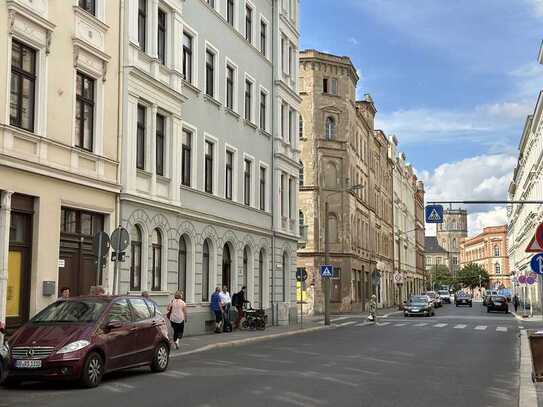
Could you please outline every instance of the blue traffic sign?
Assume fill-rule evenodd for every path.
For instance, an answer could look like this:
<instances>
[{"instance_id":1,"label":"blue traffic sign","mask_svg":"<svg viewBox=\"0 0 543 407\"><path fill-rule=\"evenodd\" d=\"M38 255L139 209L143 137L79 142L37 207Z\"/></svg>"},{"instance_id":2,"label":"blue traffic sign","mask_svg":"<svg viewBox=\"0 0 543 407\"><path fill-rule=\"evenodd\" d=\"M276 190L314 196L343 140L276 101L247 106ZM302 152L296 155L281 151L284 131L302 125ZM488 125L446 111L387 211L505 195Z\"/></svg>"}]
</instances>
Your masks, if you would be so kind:
<instances>
[{"instance_id":1,"label":"blue traffic sign","mask_svg":"<svg viewBox=\"0 0 543 407\"><path fill-rule=\"evenodd\" d=\"M443 206L441 205L427 205L425 208L425 219L426 223L443 223Z\"/></svg>"},{"instance_id":2,"label":"blue traffic sign","mask_svg":"<svg viewBox=\"0 0 543 407\"><path fill-rule=\"evenodd\" d=\"M334 269L332 265L320 265L320 271L321 277L325 278L329 278L333 276L333 273Z\"/></svg>"},{"instance_id":3,"label":"blue traffic sign","mask_svg":"<svg viewBox=\"0 0 543 407\"><path fill-rule=\"evenodd\" d=\"M543 253L538 253L532 257L530 264L533 272L540 275L543 275Z\"/></svg>"}]
</instances>

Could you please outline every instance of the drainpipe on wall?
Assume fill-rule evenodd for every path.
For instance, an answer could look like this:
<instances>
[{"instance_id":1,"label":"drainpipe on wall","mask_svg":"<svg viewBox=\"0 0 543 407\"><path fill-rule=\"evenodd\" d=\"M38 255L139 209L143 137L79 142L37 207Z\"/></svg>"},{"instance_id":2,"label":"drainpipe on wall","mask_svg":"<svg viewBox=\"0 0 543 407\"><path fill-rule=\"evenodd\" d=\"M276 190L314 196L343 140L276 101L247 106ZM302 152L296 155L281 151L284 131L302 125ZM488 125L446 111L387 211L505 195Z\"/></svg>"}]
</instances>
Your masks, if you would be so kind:
<instances>
[{"instance_id":1,"label":"drainpipe on wall","mask_svg":"<svg viewBox=\"0 0 543 407\"><path fill-rule=\"evenodd\" d=\"M271 253L270 255L272 268L271 269L271 277L272 281L271 290L271 302L272 326L276 324L277 315L275 309L275 269L276 265L275 258L275 221L276 217L275 212L275 144L274 136L277 129L275 116L276 112L275 108L276 104L275 96L276 92L276 87L275 83L277 79L276 75L277 69L276 63L277 61L277 53L275 47L276 40L275 42L276 30L278 32L276 12L276 4L278 0L274 0L272 3L272 20L273 32L271 49L272 47L272 80L273 80L271 93L272 121L271 138L272 144L271 167L271 196L272 230Z\"/></svg>"}]
</instances>

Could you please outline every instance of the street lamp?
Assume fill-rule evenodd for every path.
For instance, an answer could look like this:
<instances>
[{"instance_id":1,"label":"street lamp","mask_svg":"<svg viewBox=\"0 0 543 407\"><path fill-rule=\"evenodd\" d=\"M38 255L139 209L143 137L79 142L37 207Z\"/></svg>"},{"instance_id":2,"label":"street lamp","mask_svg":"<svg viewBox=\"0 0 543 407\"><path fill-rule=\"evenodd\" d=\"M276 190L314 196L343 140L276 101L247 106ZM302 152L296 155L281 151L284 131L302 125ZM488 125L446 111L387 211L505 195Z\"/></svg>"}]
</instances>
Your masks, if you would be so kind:
<instances>
[{"instance_id":1,"label":"street lamp","mask_svg":"<svg viewBox=\"0 0 543 407\"><path fill-rule=\"evenodd\" d=\"M325 204L325 264L328 265L329 263L329 232L328 234L329 226L328 203L328 199L332 196L339 193L348 192L353 192L364 187L362 186L364 185L358 184L348 188L334 191L326 197ZM325 277L323 282L324 298L324 325L331 325L330 318L330 278Z\"/></svg>"}]
</instances>

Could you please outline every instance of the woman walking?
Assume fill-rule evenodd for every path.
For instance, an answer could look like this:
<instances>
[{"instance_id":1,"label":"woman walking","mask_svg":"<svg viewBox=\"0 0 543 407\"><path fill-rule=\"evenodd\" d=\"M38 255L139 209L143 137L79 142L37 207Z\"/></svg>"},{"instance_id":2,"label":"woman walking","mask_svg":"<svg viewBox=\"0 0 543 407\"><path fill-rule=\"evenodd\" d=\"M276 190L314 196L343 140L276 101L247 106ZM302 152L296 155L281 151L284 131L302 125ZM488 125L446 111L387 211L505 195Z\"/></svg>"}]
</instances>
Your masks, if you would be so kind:
<instances>
[{"instance_id":1,"label":"woman walking","mask_svg":"<svg viewBox=\"0 0 543 407\"><path fill-rule=\"evenodd\" d=\"M182 339L184 331L184 326L186 319L187 315L186 304L183 300L181 291L177 291L174 295L174 297L168 306L167 311L167 317L170 321L172 326L173 332L173 343L176 349L179 349L179 343L180 339Z\"/></svg>"}]
</instances>

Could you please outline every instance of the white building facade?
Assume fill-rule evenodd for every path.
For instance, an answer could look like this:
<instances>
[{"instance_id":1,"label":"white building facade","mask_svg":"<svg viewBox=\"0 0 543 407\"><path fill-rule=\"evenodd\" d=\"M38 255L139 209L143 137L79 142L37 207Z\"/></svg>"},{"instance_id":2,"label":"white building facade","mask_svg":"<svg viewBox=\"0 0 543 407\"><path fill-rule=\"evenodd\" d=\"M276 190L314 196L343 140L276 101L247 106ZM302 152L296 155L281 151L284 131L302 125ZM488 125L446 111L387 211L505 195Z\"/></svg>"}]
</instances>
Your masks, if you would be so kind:
<instances>
[{"instance_id":1,"label":"white building facade","mask_svg":"<svg viewBox=\"0 0 543 407\"><path fill-rule=\"evenodd\" d=\"M208 302L215 287L226 285L232 294L246 285L248 298L255 308L265 308L276 323L287 324L295 310L295 267L298 230L297 204L298 153L295 136L299 106L296 90L296 68L298 41L297 20L298 2L227 0L134 0L126 3L123 84L124 84L121 212L122 224L130 233L131 243L119 276L119 292L140 293L147 290L160 305L166 304L177 289L184 293L191 315L190 333L204 332L214 328Z\"/></svg>"}]
</instances>

